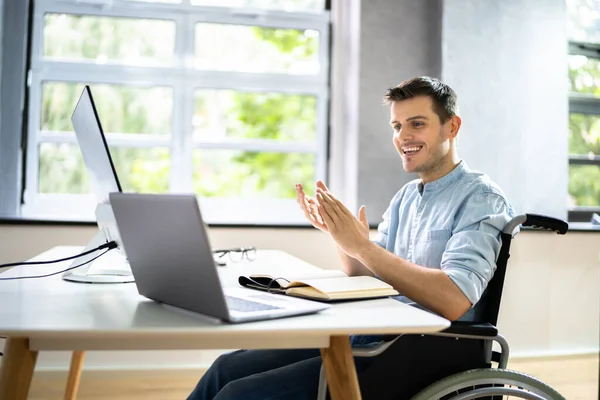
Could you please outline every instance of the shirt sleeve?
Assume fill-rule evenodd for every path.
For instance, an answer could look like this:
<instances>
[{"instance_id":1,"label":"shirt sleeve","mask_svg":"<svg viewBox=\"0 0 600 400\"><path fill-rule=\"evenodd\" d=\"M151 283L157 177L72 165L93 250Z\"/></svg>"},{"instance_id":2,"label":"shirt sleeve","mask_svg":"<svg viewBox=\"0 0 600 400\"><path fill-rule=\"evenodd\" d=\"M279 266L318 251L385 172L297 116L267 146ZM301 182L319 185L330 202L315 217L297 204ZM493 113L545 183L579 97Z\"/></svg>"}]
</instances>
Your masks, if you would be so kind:
<instances>
[{"instance_id":1,"label":"shirt sleeve","mask_svg":"<svg viewBox=\"0 0 600 400\"><path fill-rule=\"evenodd\" d=\"M459 218L454 231L446 246L441 263L441 268L462 291L471 303L471 308L478 302L489 282L492 278L496 268L496 262L501 246L501 233L506 224L514 217L514 212L503 196L493 192L481 192L471 197L465 205L464 211Z\"/></svg>"}]
</instances>

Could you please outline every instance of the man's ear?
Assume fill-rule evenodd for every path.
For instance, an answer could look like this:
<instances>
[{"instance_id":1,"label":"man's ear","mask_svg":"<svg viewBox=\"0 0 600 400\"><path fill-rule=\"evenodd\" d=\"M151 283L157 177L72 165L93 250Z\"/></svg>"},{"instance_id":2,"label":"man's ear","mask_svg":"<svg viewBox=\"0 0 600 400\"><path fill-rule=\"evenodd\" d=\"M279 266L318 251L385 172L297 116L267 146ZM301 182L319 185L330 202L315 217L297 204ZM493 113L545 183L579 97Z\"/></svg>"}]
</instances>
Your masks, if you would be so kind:
<instances>
[{"instance_id":1,"label":"man's ear","mask_svg":"<svg viewBox=\"0 0 600 400\"><path fill-rule=\"evenodd\" d=\"M449 138L456 138L460 129L462 122L461 118L457 115L455 115L450 118L448 122L450 126Z\"/></svg>"}]
</instances>

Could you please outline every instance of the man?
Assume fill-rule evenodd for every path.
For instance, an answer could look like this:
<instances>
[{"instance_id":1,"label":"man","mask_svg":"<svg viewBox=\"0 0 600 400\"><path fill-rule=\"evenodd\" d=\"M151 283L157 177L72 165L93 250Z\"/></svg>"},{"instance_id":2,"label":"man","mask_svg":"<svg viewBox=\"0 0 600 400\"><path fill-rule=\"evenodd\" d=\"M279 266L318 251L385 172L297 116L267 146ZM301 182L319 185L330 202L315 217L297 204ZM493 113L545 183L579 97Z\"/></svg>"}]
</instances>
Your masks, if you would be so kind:
<instances>
[{"instance_id":1,"label":"man","mask_svg":"<svg viewBox=\"0 0 600 400\"><path fill-rule=\"evenodd\" d=\"M498 186L482 173L472 171L457 154L457 136L461 125L455 92L437 79L421 77L403 82L386 93L385 98L390 106L394 145L402 160L404 171L417 173L420 177L403 186L392 199L379 225L377 237L371 241L364 205L360 208L357 219L319 180L314 198L307 197L301 185L296 186L298 204L312 225L329 235L337 245L344 271L350 275L370 275L386 281L401 293L400 301L413 302L450 320L467 319L493 275L501 244L500 234L504 226L513 216L513 211ZM310 399L316 396L321 362L319 351L315 350L296 350L238 351L219 357L198 384L188 399ZM427 349L408 344L400 360L394 360L399 371L409 371ZM374 358L355 358L358 376L369 371ZM354 336L351 343L356 347L379 341L378 337ZM409 337L419 335L405 335L398 340L411 344Z\"/></svg>"}]
</instances>

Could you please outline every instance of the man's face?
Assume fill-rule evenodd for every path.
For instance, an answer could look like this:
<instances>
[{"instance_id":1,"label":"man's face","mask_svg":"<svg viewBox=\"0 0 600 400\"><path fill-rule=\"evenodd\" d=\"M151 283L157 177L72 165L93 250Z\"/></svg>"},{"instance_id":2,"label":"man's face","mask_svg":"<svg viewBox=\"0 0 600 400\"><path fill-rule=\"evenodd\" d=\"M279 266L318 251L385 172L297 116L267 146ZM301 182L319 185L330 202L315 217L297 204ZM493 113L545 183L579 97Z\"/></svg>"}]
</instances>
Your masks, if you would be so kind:
<instances>
[{"instance_id":1,"label":"man's face","mask_svg":"<svg viewBox=\"0 0 600 400\"><path fill-rule=\"evenodd\" d=\"M426 175L434 171L441 166L450 149L449 143L451 119L442 125L438 116L433 110L431 97L421 96L401 101L394 101L391 106L391 125L394 130L393 142L402 159L405 172L413 172Z\"/></svg>"}]
</instances>

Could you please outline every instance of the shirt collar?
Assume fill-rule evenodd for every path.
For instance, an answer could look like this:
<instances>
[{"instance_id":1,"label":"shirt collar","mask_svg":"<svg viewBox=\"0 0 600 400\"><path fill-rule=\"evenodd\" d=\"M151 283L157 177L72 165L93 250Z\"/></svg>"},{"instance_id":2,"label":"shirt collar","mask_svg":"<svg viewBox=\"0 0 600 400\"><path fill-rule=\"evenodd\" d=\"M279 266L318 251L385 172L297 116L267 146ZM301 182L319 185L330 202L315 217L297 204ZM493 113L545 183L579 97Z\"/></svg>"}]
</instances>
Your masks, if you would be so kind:
<instances>
[{"instance_id":1,"label":"shirt collar","mask_svg":"<svg viewBox=\"0 0 600 400\"><path fill-rule=\"evenodd\" d=\"M468 166L464 160L461 161L452 171L438 179L428 183L424 184L421 182L418 183L418 189L420 194L423 195L424 189L429 193L433 193L442 190L446 188L455 182L468 170Z\"/></svg>"}]
</instances>

